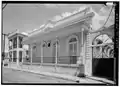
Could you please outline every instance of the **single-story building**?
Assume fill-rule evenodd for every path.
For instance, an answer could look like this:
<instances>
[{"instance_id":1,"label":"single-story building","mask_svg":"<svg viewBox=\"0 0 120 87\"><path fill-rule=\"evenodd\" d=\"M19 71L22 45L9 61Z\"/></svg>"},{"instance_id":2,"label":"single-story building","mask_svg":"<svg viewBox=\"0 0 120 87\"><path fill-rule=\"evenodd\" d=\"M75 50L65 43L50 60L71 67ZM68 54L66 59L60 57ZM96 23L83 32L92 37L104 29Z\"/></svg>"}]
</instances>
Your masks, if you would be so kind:
<instances>
[{"instance_id":1,"label":"single-story building","mask_svg":"<svg viewBox=\"0 0 120 87\"><path fill-rule=\"evenodd\" d=\"M87 75L91 75L92 73L91 69L92 65L90 51L90 49L86 47L89 45L89 35L88 31L91 29L90 26L91 20L94 15L94 13L88 11L88 8L85 8L85 9L62 19L58 21L53 21L51 20L40 29L33 32L34 33L29 34L28 38L25 38L23 42L25 44L29 44L30 56L32 64L33 63L37 63L54 65L61 66L70 66L77 67L79 63L80 64L84 66L83 73L85 70L85 74Z\"/></svg>"},{"instance_id":2,"label":"single-story building","mask_svg":"<svg viewBox=\"0 0 120 87\"><path fill-rule=\"evenodd\" d=\"M60 20L55 21L49 20L48 23L47 23L39 29L35 31L32 32L28 37L24 39L23 44L28 44L29 46L29 54L31 63L37 63L43 65L56 66L65 66L73 68L75 68L74 71L75 69L74 74L77 70L76 69L80 64L79 71L80 73L88 76L92 76L93 74L92 70L93 65L92 54L92 43L93 37L92 40L90 34L92 18L94 17L94 12L89 11L88 7L83 10L78 12L71 15Z\"/></svg>"}]
</instances>

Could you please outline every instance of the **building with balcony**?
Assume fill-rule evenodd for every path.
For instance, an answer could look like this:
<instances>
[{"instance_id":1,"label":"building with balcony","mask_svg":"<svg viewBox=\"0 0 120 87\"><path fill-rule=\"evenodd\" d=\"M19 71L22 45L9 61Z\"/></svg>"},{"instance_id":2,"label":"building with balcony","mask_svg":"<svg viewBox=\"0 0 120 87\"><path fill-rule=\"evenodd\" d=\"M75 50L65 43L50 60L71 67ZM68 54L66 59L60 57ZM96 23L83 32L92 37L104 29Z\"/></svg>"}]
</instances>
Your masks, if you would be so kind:
<instances>
[{"instance_id":1,"label":"building with balcony","mask_svg":"<svg viewBox=\"0 0 120 87\"><path fill-rule=\"evenodd\" d=\"M27 48L26 50L25 45L22 44L23 38L26 37L27 37L27 35L23 33L20 33L19 30L16 30L16 31L9 34L8 39L9 53L9 55L10 61L18 64L21 62L23 62L23 57L24 59L27 54L26 55Z\"/></svg>"}]
</instances>

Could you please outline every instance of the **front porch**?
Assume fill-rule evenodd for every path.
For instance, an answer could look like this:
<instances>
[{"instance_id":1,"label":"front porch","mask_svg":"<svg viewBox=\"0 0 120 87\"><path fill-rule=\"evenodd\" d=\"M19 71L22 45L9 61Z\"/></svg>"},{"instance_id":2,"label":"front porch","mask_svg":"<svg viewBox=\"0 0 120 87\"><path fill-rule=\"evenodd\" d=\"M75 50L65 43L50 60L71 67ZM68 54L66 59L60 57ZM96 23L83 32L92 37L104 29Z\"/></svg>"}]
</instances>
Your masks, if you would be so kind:
<instances>
[{"instance_id":1,"label":"front porch","mask_svg":"<svg viewBox=\"0 0 120 87\"><path fill-rule=\"evenodd\" d=\"M56 67L61 66L67 66L68 68L75 67L75 70L71 71L72 72L76 72L76 67L80 66L79 67L79 71L78 69L79 74L86 75L91 75L92 72L91 67L92 67L91 63L87 63L86 65L86 61L89 62L91 62L91 58L89 55L90 58L86 58L86 50L87 52L86 46L90 43L87 43L87 37L90 26L89 24L94 14L95 13L91 12L86 14L86 13L82 16L81 17L81 13L72 16L67 19L62 20L57 22L54 24L50 21L50 23L46 24L46 25L43 29L45 30L41 30L37 32L33 32L30 36L23 41L24 44L29 44L29 59L31 64L34 63L38 63L42 65L46 64L48 65L52 65ZM49 25L53 25L54 27L49 26ZM60 71L63 71L64 69L63 70L61 69Z\"/></svg>"},{"instance_id":2,"label":"front porch","mask_svg":"<svg viewBox=\"0 0 120 87\"><path fill-rule=\"evenodd\" d=\"M58 64L57 66L54 64L43 63L41 66L41 63L32 63L32 64L27 62L25 63L20 63L19 66L16 66L16 63L11 62L10 64L9 62L9 67L16 68L16 67L24 69L32 70L42 72L49 72L53 73L66 74L70 75L75 76L75 74L77 71L77 66L64 64Z\"/></svg>"}]
</instances>

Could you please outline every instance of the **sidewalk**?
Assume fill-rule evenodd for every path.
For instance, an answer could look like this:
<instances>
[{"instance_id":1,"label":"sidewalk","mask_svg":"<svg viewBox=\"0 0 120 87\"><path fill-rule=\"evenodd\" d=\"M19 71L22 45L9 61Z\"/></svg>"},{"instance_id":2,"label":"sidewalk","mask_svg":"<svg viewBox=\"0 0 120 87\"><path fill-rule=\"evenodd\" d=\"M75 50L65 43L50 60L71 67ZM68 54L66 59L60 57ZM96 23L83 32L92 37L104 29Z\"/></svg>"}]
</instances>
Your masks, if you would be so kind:
<instances>
[{"instance_id":1,"label":"sidewalk","mask_svg":"<svg viewBox=\"0 0 120 87\"><path fill-rule=\"evenodd\" d=\"M97 78L92 79L94 78L93 77L91 78L92 77L88 78L89 77L84 78L80 78L75 76L68 73L63 73L59 72L59 68L57 69L54 68L53 70L53 67L38 66L31 65L33 66L29 65L25 65L17 66L15 64L11 64L10 66L4 68L9 68L22 71L34 73L43 75L55 77L65 79L74 81L78 82L82 84L86 84L84 83L89 84L113 84L113 82L102 80L99 79L98 81ZM69 72L70 72L69 68L68 71Z\"/></svg>"}]
</instances>

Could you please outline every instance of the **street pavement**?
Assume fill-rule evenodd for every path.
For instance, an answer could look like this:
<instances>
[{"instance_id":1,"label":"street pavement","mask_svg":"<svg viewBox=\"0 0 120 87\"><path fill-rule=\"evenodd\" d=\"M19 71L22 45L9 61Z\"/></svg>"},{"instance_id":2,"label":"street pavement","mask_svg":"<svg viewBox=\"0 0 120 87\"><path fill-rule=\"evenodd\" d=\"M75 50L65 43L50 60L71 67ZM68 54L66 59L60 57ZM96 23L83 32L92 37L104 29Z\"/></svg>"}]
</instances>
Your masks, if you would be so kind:
<instances>
[{"instance_id":1,"label":"street pavement","mask_svg":"<svg viewBox=\"0 0 120 87\"><path fill-rule=\"evenodd\" d=\"M104 84L102 85L109 85L113 83L110 83L106 81L107 82L100 80L99 80L92 78L88 77L84 78L81 78L65 74L60 74L56 72L57 73L53 72L45 72L40 70L42 69L38 68L37 69L37 70L32 68L28 68L30 69L23 67L25 68L15 67L17 68L13 67L3 67L2 74L2 83L20 83L24 84L25 83L30 84L30 83L34 84L38 83L36 84L40 84L44 83L43 84L51 83L55 84L54 83L64 84L68 83L66 84L100 84L98 85L102 84L100 85Z\"/></svg>"},{"instance_id":2,"label":"street pavement","mask_svg":"<svg viewBox=\"0 0 120 87\"><path fill-rule=\"evenodd\" d=\"M59 78L58 78L47 76L36 74L27 72L19 71L7 68L3 68L2 71L2 83L77 83L74 81L67 80Z\"/></svg>"}]
</instances>

